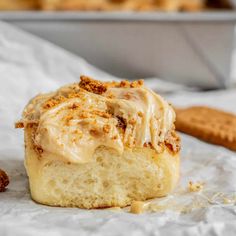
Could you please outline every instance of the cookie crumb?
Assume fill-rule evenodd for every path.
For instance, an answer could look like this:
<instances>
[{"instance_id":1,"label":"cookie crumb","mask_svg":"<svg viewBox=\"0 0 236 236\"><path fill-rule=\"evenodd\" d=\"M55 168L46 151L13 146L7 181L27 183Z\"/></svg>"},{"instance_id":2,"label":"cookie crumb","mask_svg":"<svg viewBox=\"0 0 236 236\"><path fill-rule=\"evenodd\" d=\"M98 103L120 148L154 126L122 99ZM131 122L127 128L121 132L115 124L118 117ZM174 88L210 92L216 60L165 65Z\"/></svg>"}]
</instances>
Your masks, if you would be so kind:
<instances>
[{"instance_id":1,"label":"cookie crumb","mask_svg":"<svg viewBox=\"0 0 236 236\"><path fill-rule=\"evenodd\" d=\"M142 112L138 112L138 116L142 118L144 114Z\"/></svg>"},{"instance_id":2,"label":"cookie crumb","mask_svg":"<svg viewBox=\"0 0 236 236\"><path fill-rule=\"evenodd\" d=\"M130 85L131 88L138 88L143 86L144 84L144 80L138 80L131 82Z\"/></svg>"},{"instance_id":3,"label":"cookie crumb","mask_svg":"<svg viewBox=\"0 0 236 236\"><path fill-rule=\"evenodd\" d=\"M92 113L95 115L105 118L111 118L112 116L112 115L106 112L97 110L93 110Z\"/></svg>"},{"instance_id":4,"label":"cookie crumb","mask_svg":"<svg viewBox=\"0 0 236 236\"><path fill-rule=\"evenodd\" d=\"M107 91L107 87L106 84L101 82L97 80L95 80L86 76L81 76L80 78L80 82L79 84L80 88L81 88L89 92L97 94L102 94L106 92Z\"/></svg>"},{"instance_id":5,"label":"cookie crumb","mask_svg":"<svg viewBox=\"0 0 236 236\"><path fill-rule=\"evenodd\" d=\"M131 119L127 122L131 125L135 125L136 124L136 120L133 118Z\"/></svg>"},{"instance_id":6,"label":"cookie crumb","mask_svg":"<svg viewBox=\"0 0 236 236\"><path fill-rule=\"evenodd\" d=\"M191 181L189 181L188 188L190 192L198 192L202 190L203 188L203 184L199 182L194 183Z\"/></svg>"},{"instance_id":7,"label":"cookie crumb","mask_svg":"<svg viewBox=\"0 0 236 236\"><path fill-rule=\"evenodd\" d=\"M145 202L139 201L134 201L131 203L130 212L131 213L136 214L140 214L144 212Z\"/></svg>"},{"instance_id":8,"label":"cookie crumb","mask_svg":"<svg viewBox=\"0 0 236 236\"><path fill-rule=\"evenodd\" d=\"M109 133L111 129L111 126L109 124L105 124L103 127L104 134L105 133Z\"/></svg>"},{"instance_id":9,"label":"cookie crumb","mask_svg":"<svg viewBox=\"0 0 236 236\"><path fill-rule=\"evenodd\" d=\"M0 169L0 192L4 192L9 183L9 178L5 171L4 171Z\"/></svg>"},{"instance_id":10,"label":"cookie crumb","mask_svg":"<svg viewBox=\"0 0 236 236\"><path fill-rule=\"evenodd\" d=\"M120 208L122 207L112 207L108 208L105 208L105 210L109 210L115 212L123 210Z\"/></svg>"},{"instance_id":11,"label":"cookie crumb","mask_svg":"<svg viewBox=\"0 0 236 236\"><path fill-rule=\"evenodd\" d=\"M42 106L43 108L47 110L48 109L50 109L58 105L67 100L68 99L64 96L59 95L54 97L53 97L49 99L45 102L44 103Z\"/></svg>"},{"instance_id":12,"label":"cookie crumb","mask_svg":"<svg viewBox=\"0 0 236 236\"><path fill-rule=\"evenodd\" d=\"M102 132L100 130L93 128L89 131L90 135L91 135L98 138L98 137L102 136Z\"/></svg>"},{"instance_id":13,"label":"cookie crumb","mask_svg":"<svg viewBox=\"0 0 236 236\"><path fill-rule=\"evenodd\" d=\"M234 201L228 198L223 198L223 203L226 204L232 204L233 202Z\"/></svg>"},{"instance_id":14,"label":"cookie crumb","mask_svg":"<svg viewBox=\"0 0 236 236\"><path fill-rule=\"evenodd\" d=\"M20 128L24 128L24 122L20 121L19 121L15 123L15 127L16 129Z\"/></svg>"},{"instance_id":15,"label":"cookie crumb","mask_svg":"<svg viewBox=\"0 0 236 236\"><path fill-rule=\"evenodd\" d=\"M165 139L164 143L167 148L172 152L174 153L174 154L179 152L181 148L181 142L180 138L176 132L175 129L175 127L173 127L172 130L169 131L166 136Z\"/></svg>"}]
</instances>

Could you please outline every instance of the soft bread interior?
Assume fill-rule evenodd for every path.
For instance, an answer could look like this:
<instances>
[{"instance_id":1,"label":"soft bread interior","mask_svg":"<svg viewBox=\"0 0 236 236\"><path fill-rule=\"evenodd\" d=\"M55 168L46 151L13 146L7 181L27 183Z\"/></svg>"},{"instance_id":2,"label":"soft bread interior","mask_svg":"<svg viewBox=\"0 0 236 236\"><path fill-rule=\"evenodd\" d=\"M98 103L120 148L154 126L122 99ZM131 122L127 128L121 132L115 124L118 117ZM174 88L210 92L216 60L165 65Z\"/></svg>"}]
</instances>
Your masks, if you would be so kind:
<instances>
[{"instance_id":1,"label":"soft bread interior","mask_svg":"<svg viewBox=\"0 0 236 236\"><path fill-rule=\"evenodd\" d=\"M61 161L50 160L46 158L42 158L39 153L35 150L32 140L32 135L33 129L29 127L25 127L25 133L26 155L25 164L29 179L32 198L39 203L55 206L90 208L95 208L119 206L123 207L128 205L134 200L144 200L152 198L164 196L171 192L177 184L179 177L179 156L170 152L167 148L162 154L158 154L155 150L148 147L130 149L126 148L122 156L119 155L111 149L102 146L97 149L93 157L93 161L81 164L66 163Z\"/></svg>"}]
</instances>

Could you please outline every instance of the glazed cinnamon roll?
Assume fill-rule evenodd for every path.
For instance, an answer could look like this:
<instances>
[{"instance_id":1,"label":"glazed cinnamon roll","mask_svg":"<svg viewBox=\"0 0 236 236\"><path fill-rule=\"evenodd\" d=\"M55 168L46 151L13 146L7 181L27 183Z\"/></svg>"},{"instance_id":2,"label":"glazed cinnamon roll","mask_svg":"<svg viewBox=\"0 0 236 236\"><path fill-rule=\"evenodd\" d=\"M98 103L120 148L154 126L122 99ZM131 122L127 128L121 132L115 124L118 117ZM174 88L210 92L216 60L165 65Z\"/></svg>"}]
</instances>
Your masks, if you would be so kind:
<instances>
[{"instance_id":1,"label":"glazed cinnamon roll","mask_svg":"<svg viewBox=\"0 0 236 236\"><path fill-rule=\"evenodd\" d=\"M144 86L143 81L100 82L81 75L81 81L61 88L55 92L46 94L41 94L32 99L24 110L22 120L16 123L16 128L24 128L25 138L25 166L28 174L32 198L37 202L47 205L69 207L92 208L111 207L118 206L123 207L129 205L134 199L139 201L167 195L176 187L179 179L179 162L180 140L175 131L174 123L175 119L175 113L171 106L160 96Z\"/></svg>"}]
</instances>

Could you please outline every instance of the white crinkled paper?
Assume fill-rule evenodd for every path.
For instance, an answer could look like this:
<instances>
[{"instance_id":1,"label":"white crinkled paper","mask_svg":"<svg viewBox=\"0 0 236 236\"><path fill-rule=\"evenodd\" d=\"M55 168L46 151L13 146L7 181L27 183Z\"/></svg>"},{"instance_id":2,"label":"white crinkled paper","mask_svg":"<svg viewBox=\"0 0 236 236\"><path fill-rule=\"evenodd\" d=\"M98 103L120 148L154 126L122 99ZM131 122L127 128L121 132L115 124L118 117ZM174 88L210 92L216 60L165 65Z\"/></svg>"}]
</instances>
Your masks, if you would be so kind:
<instances>
[{"instance_id":1,"label":"white crinkled paper","mask_svg":"<svg viewBox=\"0 0 236 236\"><path fill-rule=\"evenodd\" d=\"M0 235L56 235L100 235L104 236L109 235L176 235L236 235L236 210L235 201L222 204L225 197L234 198L236 191L236 153L217 146L204 143L186 135L181 135L183 144L182 150L181 181L177 193L166 198L155 200L156 204L163 204L167 206L165 210L160 212L135 215L127 213L128 209L116 212L108 210L85 210L65 208L48 207L37 204L30 199L27 179L23 164L23 130L14 130L14 123L20 116L21 111L28 100L37 93L53 90L64 84L77 81L80 74L86 74L101 79L115 79L115 78L87 64L84 60L41 40L17 30L6 24L0 22L0 134L0 167L8 172L11 182L6 192L0 194ZM205 104L221 108L236 113L236 89L226 91L210 92L187 92L179 91L166 97L175 105L184 106L195 104ZM201 181L205 183L203 193L188 193L186 188L189 181ZM190 206L187 211L182 212L181 206ZM192 212L189 208L203 204L203 208L196 207ZM150 86L155 83L149 81ZM178 90L183 88L176 86ZM172 91L175 86L171 85Z\"/></svg>"}]
</instances>

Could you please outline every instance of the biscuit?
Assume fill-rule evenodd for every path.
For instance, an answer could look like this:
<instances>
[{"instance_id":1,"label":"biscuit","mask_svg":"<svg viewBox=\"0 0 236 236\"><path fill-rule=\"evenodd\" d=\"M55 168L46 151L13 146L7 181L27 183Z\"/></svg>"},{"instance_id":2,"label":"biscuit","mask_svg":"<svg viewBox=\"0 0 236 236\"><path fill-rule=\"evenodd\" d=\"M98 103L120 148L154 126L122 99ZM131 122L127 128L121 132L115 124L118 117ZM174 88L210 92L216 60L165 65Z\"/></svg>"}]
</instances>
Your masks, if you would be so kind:
<instances>
[{"instance_id":1,"label":"biscuit","mask_svg":"<svg viewBox=\"0 0 236 236\"><path fill-rule=\"evenodd\" d=\"M0 169L0 192L6 191L5 190L5 189L9 183L9 179L7 175L4 171Z\"/></svg>"},{"instance_id":2,"label":"biscuit","mask_svg":"<svg viewBox=\"0 0 236 236\"><path fill-rule=\"evenodd\" d=\"M176 109L177 118L175 124L177 130L188 134L210 143L220 145L232 150L236 151L236 115L219 110L212 108L200 106L191 107L184 109Z\"/></svg>"}]
</instances>

